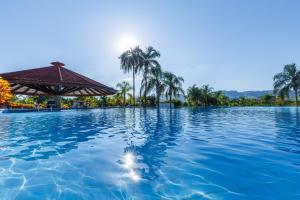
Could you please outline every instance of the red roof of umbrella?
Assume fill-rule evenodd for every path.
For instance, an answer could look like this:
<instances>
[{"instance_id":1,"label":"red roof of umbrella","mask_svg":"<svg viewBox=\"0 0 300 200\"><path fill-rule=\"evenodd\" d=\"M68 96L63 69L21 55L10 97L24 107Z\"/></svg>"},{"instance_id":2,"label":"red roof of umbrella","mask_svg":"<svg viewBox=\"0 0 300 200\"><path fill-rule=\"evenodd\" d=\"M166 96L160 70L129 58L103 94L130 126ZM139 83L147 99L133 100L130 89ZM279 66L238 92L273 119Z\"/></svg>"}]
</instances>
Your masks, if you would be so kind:
<instances>
[{"instance_id":1,"label":"red roof of umbrella","mask_svg":"<svg viewBox=\"0 0 300 200\"><path fill-rule=\"evenodd\" d=\"M14 94L35 95L49 95L72 96L97 96L112 95L116 93L116 90L110 87L104 85L98 82L65 68L63 63L57 62L51 62L52 66L7 73L1 74L0 75L10 83Z\"/></svg>"}]
</instances>

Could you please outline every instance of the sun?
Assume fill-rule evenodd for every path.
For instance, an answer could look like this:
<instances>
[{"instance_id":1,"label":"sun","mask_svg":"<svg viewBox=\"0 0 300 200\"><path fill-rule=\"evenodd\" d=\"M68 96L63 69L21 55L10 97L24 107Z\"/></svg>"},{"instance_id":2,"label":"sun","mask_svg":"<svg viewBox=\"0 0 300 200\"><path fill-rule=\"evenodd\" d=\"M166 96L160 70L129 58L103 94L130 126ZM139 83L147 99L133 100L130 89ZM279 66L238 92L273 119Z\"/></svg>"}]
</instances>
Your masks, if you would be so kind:
<instances>
[{"instance_id":1,"label":"sun","mask_svg":"<svg viewBox=\"0 0 300 200\"><path fill-rule=\"evenodd\" d=\"M119 50L122 52L134 47L139 45L139 44L138 40L132 37L125 37L121 39L119 43Z\"/></svg>"}]
</instances>

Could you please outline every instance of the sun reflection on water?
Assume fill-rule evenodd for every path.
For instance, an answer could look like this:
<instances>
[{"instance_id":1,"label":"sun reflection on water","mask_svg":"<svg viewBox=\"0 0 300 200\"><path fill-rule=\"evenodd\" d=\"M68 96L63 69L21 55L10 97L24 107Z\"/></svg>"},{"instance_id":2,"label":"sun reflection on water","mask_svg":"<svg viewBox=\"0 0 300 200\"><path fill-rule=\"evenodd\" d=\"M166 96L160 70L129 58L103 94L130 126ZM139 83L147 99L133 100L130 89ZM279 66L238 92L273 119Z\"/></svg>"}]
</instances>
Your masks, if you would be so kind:
<instances>
[{"instance_id":1,"label":"sun reflection on water","mask_svg":"<svg viewBox=\"0 0 300 200\"><path fill-rule=\"evenodd\" d=\"M135 162L136 160L135 156L131 153L126 153L124 157L124 167L128 170L128 174L129 178L130 178L134 181L137 182L141 179L139 175L134 169L134 168L136 164Z\"/></svg>"}]
</instances>

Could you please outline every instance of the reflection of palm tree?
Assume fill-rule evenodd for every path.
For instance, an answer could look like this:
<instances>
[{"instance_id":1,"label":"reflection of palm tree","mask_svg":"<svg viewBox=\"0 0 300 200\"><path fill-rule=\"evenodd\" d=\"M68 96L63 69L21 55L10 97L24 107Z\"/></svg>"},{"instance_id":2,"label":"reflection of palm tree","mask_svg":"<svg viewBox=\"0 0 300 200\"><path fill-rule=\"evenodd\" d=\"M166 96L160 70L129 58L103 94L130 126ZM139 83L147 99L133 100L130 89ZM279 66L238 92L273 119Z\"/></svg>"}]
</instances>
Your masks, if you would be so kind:
<instances>
[{"instance_id":1,"label":"reflection of palm tree","mask_svg":"<svg viewBox=\"0 0 300 200\"><path fill-rule=\"evenodd\" d=\"M274 116L275 125L276 129L275 133L276 133L277 142L275 142L276 146L276 148L282 151L293 153L300 155L300 111L298 107L291 107L289 108L283 107L281 108L273 108L275 109Z\"/></svg>"},{"instance_id":2,"label":"reflection of palm tree","mask_svg":"<svg viewBox=\"0 0 300 200\"><path fill-rule=\"evenodd\" d=\"M133 79L133 104L135 107L135 75L141 70L142 64L142 58L141 53L142 51L138 46L133 49L130 49L121 54L119 58L121 61L121 69L125 72L123 73L128 73L132 71Z\"/></svg>"},{"instance_id":3,"label":"reflection of palm tree","mask_svg":"<svg viewBox=\"0 0 300 200\"><path fill-rule=\"evenodd\" d=\"M129 146L124 149L124 152L131 152L137 156L137 162L143 166L145 165L148 167L144 168L145 167L140 168L141 174L144 179L152 180L158 177L158 171L160 167L164 164L164 159L167 155L167 150L176 146L175 140L178 138L180 133L182 129L182 121L181 116L178 110L168 113L169 109L165 109L163 113L161 109L142 109L141 112L141 118L140 123L143 128L143 132L147 133L147 137L145 142L141 146L133 144L135 143L130 143ZM149 120L149 116L153 116L150 112L156 112L156 118ZM170 115L168 117L165 115Z\"/></svg>"},{"instance_id":4,"label":"reflection of palm tree","mask_svg":"<svg viewBox=\"0 0 300 200\"><path fill-rule=\"evenodd\" d=\"M300 72L297 68L295 63L291 63L293 64L285 65L284 68L283 72L279 73L274 76L274 93L275 93L281 96L288 96L291 89L294 90L296 100L296 104L298 107L298 92L300 88Z\"/></svg>"},{"instance_id":5,"label":"reflection of palm tree","mask_svg":"<svg viewBox=\"0 0 300 200\"><path fill-rule=\"evenodd\" d=\"M184 92L182 88L182 84L184 81L184 79L182 77L178 77L175 75L169 72L164 72L163 75L163 79L162 81L164 85L165 89L165 94L169 101L171 107L172 99L172 97L178 97L180 93L184 95Z\"/></svg>"}]
</instances>

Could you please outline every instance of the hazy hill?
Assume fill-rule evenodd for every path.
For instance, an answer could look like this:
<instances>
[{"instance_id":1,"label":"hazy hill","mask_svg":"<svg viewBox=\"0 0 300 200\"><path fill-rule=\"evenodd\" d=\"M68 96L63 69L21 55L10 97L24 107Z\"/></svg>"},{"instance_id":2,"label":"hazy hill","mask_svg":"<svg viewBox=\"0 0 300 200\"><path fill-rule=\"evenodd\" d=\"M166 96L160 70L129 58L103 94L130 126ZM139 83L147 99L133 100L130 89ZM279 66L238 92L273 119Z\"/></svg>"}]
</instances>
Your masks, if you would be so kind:
<instances>
[{"instance_id":1,"label":"hazy hill","mask_svg":"<svg viewBox=\"0 0 300 200\"><path fill-rule=\"evenodd\" d=\"M224 90L223 93L231 99L234 99L242 97L249 98L257 99L258 98L264 95L269 94L273 95L273 90L266 90L248 91L243 91L229 90L230 91ZM185 97L182 95L180 95L178 99L182 101L185 101ZM290 93L290 98L292 98L294 97L294 93L292 90ZM161 98L162 101L165 101L166 99L164 95L162 95Z\"/></svg>"},{"instance_id":2,"label":"hazy hill","mask_svg":"<svg viewBox=\"0 0 300 200\"><path fill-rule=\"evenodd\" d=\"M239 98L239 97L254 98L258 98L263 95L269 94L273 94L273 91L271 90L252 91L245 91L241 92L233 90L229 90L231 91L223 91L225 95L232 99Z\"/></svg>"}]
</instances>

